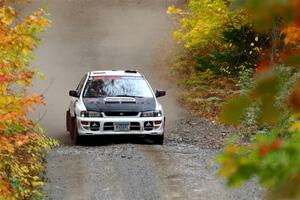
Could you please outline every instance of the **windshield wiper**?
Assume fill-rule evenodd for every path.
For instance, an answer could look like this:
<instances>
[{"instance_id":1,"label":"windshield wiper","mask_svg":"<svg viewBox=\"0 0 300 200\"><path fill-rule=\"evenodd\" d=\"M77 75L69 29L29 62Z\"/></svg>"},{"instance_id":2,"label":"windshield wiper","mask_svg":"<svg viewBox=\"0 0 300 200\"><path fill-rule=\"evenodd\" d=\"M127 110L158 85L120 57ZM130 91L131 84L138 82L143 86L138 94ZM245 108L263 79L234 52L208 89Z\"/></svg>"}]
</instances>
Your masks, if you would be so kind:
<instances>
[{"instance_id":1,"label":"windshield wiper","mask_svg":"<svg viewBox=\"0 0 300 200\"><path fill-rule=\"evenodd\" d=\"M107 95L99 95L95 96L83 96L83 98L98 98L107 97Z\"/></svg>"},{"instance_id":2,"label":"windshield wiper","mask_svg":"<svg viewBox=\"0 0 300 200\"><path fill-rule=\"evenodd\" d=\"M129 95L116 95L116 97L126 97L139 98L145 98L143 96L139 96Z\"/></svg>"}]
</instances>

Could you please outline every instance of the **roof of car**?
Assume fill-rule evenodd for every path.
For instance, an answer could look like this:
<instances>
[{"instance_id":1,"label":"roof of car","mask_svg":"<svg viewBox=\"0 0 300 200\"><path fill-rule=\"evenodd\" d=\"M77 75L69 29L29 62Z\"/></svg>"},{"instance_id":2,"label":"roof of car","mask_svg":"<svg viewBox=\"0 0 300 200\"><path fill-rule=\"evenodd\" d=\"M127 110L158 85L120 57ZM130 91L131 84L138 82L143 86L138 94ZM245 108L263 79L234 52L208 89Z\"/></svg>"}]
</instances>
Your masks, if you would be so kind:
<instances>
[{"instance_id":1,"label":"roof of car","mask_svg":"<svg viewBox=\"0 0 300 200\"><path fill-rule=\"evenodd\" d=\"M90 72L90 76L136 76L134 77L138 76L142 76L138 71L134 70L104 70L100 71L92 71Z\"/></svg>"}]
</instances>

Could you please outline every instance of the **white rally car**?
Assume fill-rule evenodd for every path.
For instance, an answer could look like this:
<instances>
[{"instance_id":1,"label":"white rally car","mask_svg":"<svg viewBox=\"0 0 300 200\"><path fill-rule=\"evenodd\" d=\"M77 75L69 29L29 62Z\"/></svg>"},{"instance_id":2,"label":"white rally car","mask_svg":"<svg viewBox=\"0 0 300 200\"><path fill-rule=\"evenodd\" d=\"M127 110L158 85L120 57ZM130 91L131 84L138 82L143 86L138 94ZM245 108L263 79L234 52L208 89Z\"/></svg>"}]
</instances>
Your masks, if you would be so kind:
<instances>
[{"instance_id":1,"label":"white rally car","mask_svg":"<svg viewBox=\"0 0 300 200\"><path fill-rule=\"evenodd\" d=\"M155 144L163 144L164 138L165 116L161 104L157 101L157 97L166 96L166 91L158 90L154 93L144 76L134 70L130 70L120 71L112 70L110 71L94 71L86 73L80 82L76 90L68 91L71 98L69 108L66 114L66 126L75 145L80 143L81 137L91 135L137 135L150 136Z\"/></svg>"}]
</instances>

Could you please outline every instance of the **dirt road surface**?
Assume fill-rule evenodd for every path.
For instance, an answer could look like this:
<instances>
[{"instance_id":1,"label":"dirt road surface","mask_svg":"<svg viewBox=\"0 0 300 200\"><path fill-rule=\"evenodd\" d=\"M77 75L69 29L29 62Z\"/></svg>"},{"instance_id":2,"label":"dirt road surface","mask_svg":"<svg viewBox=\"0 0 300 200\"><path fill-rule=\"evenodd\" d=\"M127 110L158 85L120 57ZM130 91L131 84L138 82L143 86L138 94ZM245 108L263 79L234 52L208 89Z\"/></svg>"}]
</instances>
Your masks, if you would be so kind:
<instances>
[{"instance_id":1,"label":"dirt road surface","mask_svg":"<svg viewBox=\"0 0 300 200\"><path fill-rule=\"evenodd\" d=\"M171 37L172 23L166 14L166 6L179 2L175 0L52 0L43 1L39 0L32 4L32 8L42 5L46 5L53 23L52 28L46 33L42 44L36 53L37 59L36 64L46 76L46 81L36 81L34 90L44 94L47 106L38 114L43 117L41 123L46 129L48 135L57 139L61 142L61 147L52 151L48 156L47 176L49 180L45 189L50 199L65 200L88 199L126 199L130 200L153 199L261 199L261 191L257 188L255 183L251 182L240 189L230 190L225 187L225 181L215 175L217 170L216 166L208 165L219 150L203 148L203 138L212 133L221 134L221 129L204 120L199 123L190 123L185 131L177 126L190 115L176 100L178 92L174 81L170 78L168 69L174 50L174 44ZM86 71L104 69L136 69L145 74L154 89L164 89L168 90L168 95L160 100L167 114L167 121L166 144L162 146L152 145L144 141L136 141L132 142L132 138L113 138L110 142L103 144L100 138L92 138L93 142L87 140L87 146L72 147L68 134L65 130L65 113L68 103L68 91L75 88L80 79ZM184 131L186 139L190 135L190 140L182 140L181 135ZM191 132L189 125L194 127Z\"/></svg>"}]
</instances>

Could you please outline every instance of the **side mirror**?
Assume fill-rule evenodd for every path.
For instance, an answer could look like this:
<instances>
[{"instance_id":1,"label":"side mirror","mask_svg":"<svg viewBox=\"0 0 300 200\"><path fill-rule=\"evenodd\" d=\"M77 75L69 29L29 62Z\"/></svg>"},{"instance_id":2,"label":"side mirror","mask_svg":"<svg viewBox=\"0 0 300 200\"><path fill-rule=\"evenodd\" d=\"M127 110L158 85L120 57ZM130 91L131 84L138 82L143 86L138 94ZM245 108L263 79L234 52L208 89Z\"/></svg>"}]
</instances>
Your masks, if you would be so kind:
<instances>
[{"instance_id":1,"label":"side mirror","mask_svg":"<svg viewBox=\"0 0 300 200\"><path fill-rule=\"evenodd\" d=\"M166 91L162 90L156 90L156 95L155 93L156 97L161 97L166 95Z\"/></svg>"},{"instance_id":2,"label":"side mirror","mask_svg":"<svg viewBox=\"0 0 300 200\"><path fill-rule=\"evenodd\" d=\"M78 91L72 90L69 91L69 96L74 97L79 97L78 93L76 92Z\"/></svg>"}]
</instances>

